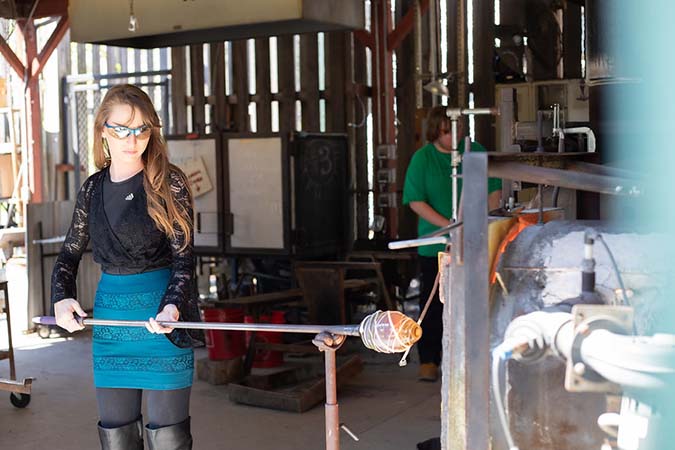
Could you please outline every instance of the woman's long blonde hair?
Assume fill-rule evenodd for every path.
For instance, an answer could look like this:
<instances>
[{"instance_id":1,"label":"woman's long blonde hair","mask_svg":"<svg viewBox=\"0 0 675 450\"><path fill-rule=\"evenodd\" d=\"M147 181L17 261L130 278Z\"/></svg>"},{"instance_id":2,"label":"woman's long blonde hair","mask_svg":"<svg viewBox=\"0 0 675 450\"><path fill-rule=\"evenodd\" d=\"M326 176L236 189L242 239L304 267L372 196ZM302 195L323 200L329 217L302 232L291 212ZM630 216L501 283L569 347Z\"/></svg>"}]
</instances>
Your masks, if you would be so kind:
<instances>
[{"instance_id":1,"label":"woman's long blonde hair","mask_svg":"<svg viewBox=\"0 0 675 450\"><path fill-rule=\"evenodd\" d=\"M192 219L187 210L174 200L169 183L170 172L178 173L189 190L189 184L183 172L177 167L169 163L166 142L160 133L161 123L154 107L148 95L138 87L128 84L112 86L106 94L98 110L94 125L94 137L93 154L96 167L100 170L110 165L110 157L104 148L102 134L105 123L109 118L112 107L119 104L132 106L132 115L137 111L143 116L144 124L150 126L152 130L147 147L142 156L144 164L144 188L146 192L148 213L159 229L172 239L176 237L177 232L186 236L182 250L187 246L191 239Z\"/></svg>"}]
</instances>

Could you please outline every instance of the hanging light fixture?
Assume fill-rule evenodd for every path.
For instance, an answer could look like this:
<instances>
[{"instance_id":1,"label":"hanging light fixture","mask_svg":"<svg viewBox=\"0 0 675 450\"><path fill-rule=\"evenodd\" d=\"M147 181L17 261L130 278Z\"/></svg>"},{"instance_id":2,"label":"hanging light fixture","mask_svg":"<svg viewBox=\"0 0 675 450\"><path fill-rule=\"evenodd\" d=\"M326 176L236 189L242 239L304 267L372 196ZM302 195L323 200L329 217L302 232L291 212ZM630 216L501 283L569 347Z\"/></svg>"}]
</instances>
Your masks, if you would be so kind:
<instances>
[{"instance_id":1,"label":"hanging light fixture","mask_svg":"<svg viewBox=\"0 0 675 450\"><path fill-rule=\"evenodd\" d=\"M447 87L443 82L443 79L435 79L430 82L424 85L423 89L429 92L434 95L449 97L449 91Z\"/></svg>"},{"instance_id":2,"label":"hanging light fixture","mask_svg":"<svg viewBox=\"0 0 675 450\"><path fill-rule=\"evenodd\" d=\"M138 23L136 17L134 13L134 0L130 0L130 10L129 21L128 30L132 32L136 32Z\"/></svg>"}]
</instances>

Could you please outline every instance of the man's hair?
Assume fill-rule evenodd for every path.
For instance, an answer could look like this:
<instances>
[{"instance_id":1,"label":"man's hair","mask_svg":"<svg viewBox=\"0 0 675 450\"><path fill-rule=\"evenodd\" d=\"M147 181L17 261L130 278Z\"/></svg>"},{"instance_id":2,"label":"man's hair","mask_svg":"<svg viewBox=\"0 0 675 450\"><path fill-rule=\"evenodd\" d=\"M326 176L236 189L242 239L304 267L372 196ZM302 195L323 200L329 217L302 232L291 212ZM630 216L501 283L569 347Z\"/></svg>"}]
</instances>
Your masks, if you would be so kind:
<instances>
[{"instance_id":1,"label":"man's hair","mask_svg":"<svg viewBox=\"0 0 675 450\"><path fill-rule=\"evenodd\" d=\"M451 123L449 118L446 114L446 107L442 106L437 106L430 110L427 117L427 121L426 138L428 142L435 142L440 136L442 131L449 131Z\"/></svg>"}]
</instances>

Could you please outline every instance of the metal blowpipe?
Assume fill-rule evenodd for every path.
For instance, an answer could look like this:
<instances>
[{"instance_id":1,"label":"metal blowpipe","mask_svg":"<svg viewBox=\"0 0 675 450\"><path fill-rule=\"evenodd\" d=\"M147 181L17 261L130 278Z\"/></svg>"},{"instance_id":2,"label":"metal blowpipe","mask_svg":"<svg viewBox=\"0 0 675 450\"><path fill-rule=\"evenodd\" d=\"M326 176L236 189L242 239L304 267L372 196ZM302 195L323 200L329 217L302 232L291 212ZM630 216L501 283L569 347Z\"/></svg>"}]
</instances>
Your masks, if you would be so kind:
<instances>
[{"instance_id":1,"label":"metal blowpipe","mask_svg":"<svg viewBox=\"0 0 675 450\"><path fill-rule=\"evenodd\" d=\"M351 336L360 337L366 347L382 353L396 353L404 351L418 341L422 333L421 327L413 320L398 311L378 311L362 319L361 324L345 325L313 325L244 323L159 321L160 326L185 329L219 330L232 331L257 331L291 333L306 333L311 334L328 333L334 335ZM109 320L92 318L77 318L78 322L85 326L145 327L146 321ZM33 317L33 322L40 325L57 325L55 317L51 316Z\"/></svg>"},{"instance_id":2,"label":"metal blowpipe","mask_svg":"<svg viewBox=\"0 0 675 450\"><path fill-rule=\"evenodd\" d=\"M346 336L358 336L367 348L382 353L397 353L407 351L422 336L422 329L414 320L397 311L378 311L365 317L360 324L339 326L276 324L253 324L206 322L180 322L162 321L158 323L166 327L194 329L240 331L260 331L316 334L313 342L325 356L325 374L326 397L325 410L326 450L340 450L340 425L337 398L336 352L344 342ZM107 320L88 318L77 318L83 326L97 325L101 326L144 327L147 322L140 321ZM56 318L49 316L32 318L34 323L42 325L56 325ZM345 426L345 431L354 436Z\"/></svg>"}]
</instances>

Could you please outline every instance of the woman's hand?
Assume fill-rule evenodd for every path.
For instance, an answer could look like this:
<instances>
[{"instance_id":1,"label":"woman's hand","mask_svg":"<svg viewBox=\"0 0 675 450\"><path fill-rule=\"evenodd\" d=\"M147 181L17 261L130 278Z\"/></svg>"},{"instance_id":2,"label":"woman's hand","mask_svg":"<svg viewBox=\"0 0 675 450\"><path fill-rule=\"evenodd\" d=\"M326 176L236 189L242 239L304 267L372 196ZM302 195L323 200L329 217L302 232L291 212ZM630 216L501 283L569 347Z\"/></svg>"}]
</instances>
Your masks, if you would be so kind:
<instances>
[{"instance_id":1,"label":"woman's hand","mask_svg":"<svg viewBox=\"0 0 675 450\"><path fill-rule=\"evenodd\" d=\"M178 308L173 304L167 304L159 314L154 318L149 318L148 322L145 325L149 332L154 333L169 333L174 329L171 327L165 327L161 326L158 322L165 321L178 321L180 314Z\"/></svg>"},{"instance_id":2,"label":"woman's hand","mask_svg":"<svg viewBox=\"0 0 675 450\"><path fill-rule=\"evenodd\" d=\"M82 324L75 319L74 314L75 313L82 317L86 317L87 313L82 309L80 304L74 298L67 298L55 303L54 305L54 309L57 325L71 333L86 328Z\"/></svg>"}]
</instances>

